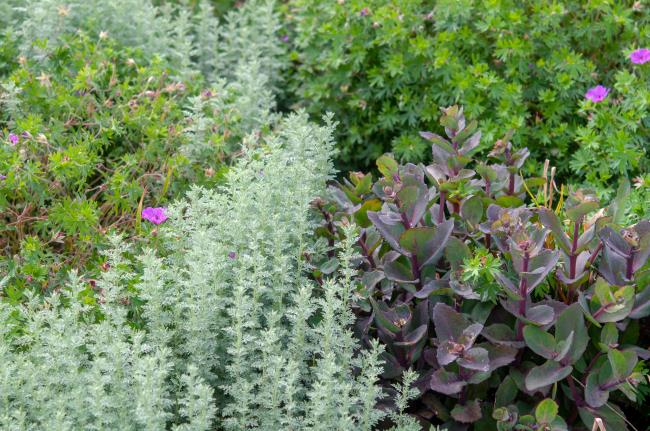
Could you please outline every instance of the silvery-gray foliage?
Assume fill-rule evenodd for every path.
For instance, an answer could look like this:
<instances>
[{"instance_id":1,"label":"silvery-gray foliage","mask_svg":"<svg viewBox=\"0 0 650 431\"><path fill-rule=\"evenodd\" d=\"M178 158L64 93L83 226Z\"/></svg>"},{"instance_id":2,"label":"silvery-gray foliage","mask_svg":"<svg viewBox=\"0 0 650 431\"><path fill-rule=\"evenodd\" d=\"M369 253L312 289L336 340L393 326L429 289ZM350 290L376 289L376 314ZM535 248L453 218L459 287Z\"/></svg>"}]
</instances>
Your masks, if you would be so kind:
<instances>
[{"instance_id":1,"label":"silvery-gray foliage","mask_svg":"<svg viewBox=\"0 0 650 431\"><path fill-rule=\"evenodd\" d=\"M125 245L117 238L108 256L112 266L97 283L98 305L87 305L83 291L88 286L75 274L67 288L43 302L34 297L25 307L0 303L0 361L4 364L0 376L0 428L57 430L76 429L158 429L195 430L222 429L371 429L385 414L375 407L382 391L376 384L382 369L377 342L361 353L349 328L353 317L348 306L352 293L355 226L342 226L348 239L342 243L338 256L342 269L340 275L318 287L305 274L309 264L306 256L323 249L309 237L314 227L309 203L322 191L331 171L333 119L326 116L322 128L309 123L305 114L299 112L278 123L275 132L261 142L251 135L241 160L228 174L226 185L217 190L192 189L187 198L169 210L170 220L160 231L160 241L167 246L165 253L145 252L135 266ZM133 311L142 317L140 330L128 324Z\"/></svg>"},{"instance_id":2,"label":"silvery-gray foliage","mask_svg":"<svg viewBox=\"0 0 650 431\"><path fill-rule=\"evenodd\" d=\"M126 287L131 275L123 270L125 246L117 242L109 255L114 267L96 284L101 293L101 302L96 309L82 300L87 284L74 273L68 288L42 301L35 296L23 307L0 302L1 333L0 358L3 364L0 380L0 428L20 430L27 429L58 430L91 429L118 429L122 430L163 429L173 416L174 402L184 407L179 423L187 429L206 429L197 426L216 414L214 406L206 401L213 392L190 367L184 375L174 370L169 347L149 341L146 332L132 329L127 323L128 308L123 305L130 295ZM170 382L171 376L178 376L184 385L172 393Z\"/></svg>"},{"instance_id":3,"label":"silvery-gray foliage","mask_svg":"<svg viewBox=\"0 0 650 431\"><path fill-rule=\"evenodd\" d=\"M190 39L189 35L191 28L186 12L179 8L172 11L170 7L157 8L148 0L26 0L17 4L14 12L16 19L13 24L21 38L21 47L23 51L34 51L34 41L46 39L49 46L57 46L61 36L81 30L97 34L105 31L108 36L117 40L123 45L141 49L150 54L158 54L167 58L170 62L179 67L187 65L189 58Z\"/></svg>"},{"instance_id":4,"label":"silvery-gray foliage","mask_svg":"<svg viewBox=\"0 0 650 431\"><path fill-rule=\"evenodd\" d=\"M228 153L234 151L233 146L237 147L246 134L263 129L276 122L279 115L272 113L276 103L267 78L259 69L258 63L254 60L250 63L238 65L234 81L228 82L224 79L214 82L209 90L189 99L189 105L185 110L186 118L188 125L184 131L189 140L179 150L193 162L212 160L215 152Z\"/></svg>"},{"instance_id":5,"label":"silvery-gray foliage","mask_svg":"<svg viewBox=\"0 0 650 431\"><path fill-rule=\"evenodd\" d=\"M273 89L277 91L279 84L283 81L281 71L287 67L284 43L281 39L280 31L282 23L279 16L276 12L276 2L272 0L257 0L246 2L238 9L232 11L227 14L220 33L220 43L217 50L218 54L218 60L215 67L217 77L237 75L237 64L249 64L253 61L257 62L261 71L268 76Z\"/></svg>"},{"instance_id":6,"label":"silvery-gray foliage","mask_svg":"<svg viewBox=\"0 0 650 431\"><path fill-rule=\"evenodd\" d=\"M201 73L208 83L224 78L235 81L242 75L242 68L247 68L249 76L259 68L271 82L271 88L276 90L279 82L279 73L286 65L283 59L284 47L279 38L280 21L274 0L252 0L229 12L221 25L208 1L202 1L195 12L185 6L180 7L169 3L157 8L151 0L10 0L0 5L0 23L15 30L19 37L21 50L25 53L40 55L45 59L49 50L59 45L62 36L80 31L96 35L103 34L118 41L121 45L139 49L152 56L160 54L182 78L189 78Z\"/></svg>"}]
</instances>

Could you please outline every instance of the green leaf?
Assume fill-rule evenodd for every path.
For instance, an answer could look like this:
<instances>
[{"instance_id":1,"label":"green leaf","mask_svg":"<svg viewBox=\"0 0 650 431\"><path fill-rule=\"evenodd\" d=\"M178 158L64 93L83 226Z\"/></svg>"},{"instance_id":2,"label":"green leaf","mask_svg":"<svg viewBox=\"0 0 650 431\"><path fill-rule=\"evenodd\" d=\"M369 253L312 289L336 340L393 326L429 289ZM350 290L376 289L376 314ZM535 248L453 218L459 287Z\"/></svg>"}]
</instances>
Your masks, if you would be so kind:
<instances>
[{"instance_id":1,"label":"green leaf","mask_svg":"<svg viewBox=\"0 0 650 431\"><path fill-rule=\"evenodd\" d=\"M385 254L382 261L384 269L384 272L387 278L396 282L411 283L418 282L412 270L410 262L405 257L394 251L392 251Z\"/></svg>"},{"instance_id":2,"label":"green leaf","mask_svg":"<svg viewBox=\"0 0 650 431\"><path fill-rule=\"evenodd\" d=\"M622 320L629 316L632 310L634 303L634 286L628 285L620 287L616 286L611 286L600 278L595 285L595 294L591 301L596 300L596 308L605 307L605 310L596 317L596 320L602 323L617 322Z\"/></svg>"},{"instance_id":3,"label":"green leaf","mask_svg":"<svg viewBox=\"0 0 650 431\"><path fill-rule=\"evenodd\" d=\"M624 221L626 210L626 204L629 199L630 195L630 184L627 179L623 178L621 181L617 190L617 194L614 200L609 204L608 211L612 217L612 222L616 225L622 225Z\"/></svg>"},{"instance_id":4,"label":"green leaf","mask_svg":"<svg viewBox=\"0 0 650 431\"><path fill-rule=\"evenodd\" d=\"M507 208L516 208L521 206L525 203L519 198L514 196L507 195L503 195L496 198L495 200L496 204L502 207Z\"/></svg>"},{"instance_id":5,"label":"green leaf","mask_svg":"<svg viewBox=\"0 0 650 431\"><path fill-rule=\"evenodd\" d=\"M479 347L474 347L465 351L462 356L456 361L461 367L473 370L488 372L490 368L490 361L488 353L486 349Z\"/></svg>"},{"instance_id":6,"label":"green leaf","mask_svg":"<svg viewBox=\"0 0 650 431\"><path fill-rule=\"evenodd\" d=\"M540 366L532 368L526 376L525 380L526 390L533 391L545 387L562 380L571 374L573 369L572 366L564 366L552 360L549 360Z\"/></svg>"},{"instance_id":7,"label":"green leaf","mask_svg":"<svg viewBox=\"0 0 650 431\"><path fill-rule=\"evenodd\" d=\"M399 165L390 154L385 154L378 158L376 162L378 169L384 177L389 178L392 182L393 175L398 173Z\"/></svg>"},{"instance_id":8,"label":"green leaf","mask_svg":"<svg viewBox=\"0 0 650 431\"><path fill-rule=\"evenodd\" d=\"M557 340L557 355L553 360L560 362L564 362L564 360L570 351L571 350L574 338L574 332L571 332L567 338L563 339Z\"/></svg>"},{"instance_id":9,"label":"green leaf","mask_svg":"<svg viewBox=\"0 0 650 431\"><path fill-rule=\"evenodd\" d=\"M567 254L570 253L572 248L570 238L566 234L558 217L554 212L545 208L541 208L538 213L540 222L552 231L556 244L564 250Z\"/></svg>"},{"instance_id":10,"label":"green leaf","mask_svg":"<svg viewBox=\"0 0 650 431\"><path fill-rule=\"evenodd\" d=\"M609 405L600 407L596 410L585 407L579 407L578 410L583 423L587 429L591 430L596 417L600 418L604 421L605 429L608 431L624 431L629 429L624 419L625 415L618 407L611 403L607 403Z\"/></svg>"},{"instance_id":11,"label":"green leaf","mask_svg":"<svg viewBox=\"0 0 650 431\"><path fill-rule=\"evenodd\" d=\"M514 402L516 398L518 391L517 385L511 376L506 376L497 389L495 396L495 407L504 407Z\"/></svg>"},{"instance_id":12,"label":"green leaf","mask_svg":"<svg viewBox=\"0 0 650 431\"><path fill-rule=\"evenodd\" d=\"M568 352L572 364L576 362L581 358L589 343L589 337L580 304L575 303L562 311L558 317L555 326L555 336L556 344L572 336L573 341Z\"/></svg>"},{"instance_id":13,"label":"green leaf","mask_svg":"<svg viewBox=\"0 0 650 431\"><path fill-rule=\"evenodd\" d=\"M399 242L401 247L405 250L416 256L419 262L422 263L428 259L428 257L437 251L433 249L432 243L435 235L436 229L431 227L417 227L406 230L400 237Z\"/></svg>"},{"instance_id":14,"label":"green leaf","mask_svg":"<svg viewBox=\"0 0 650 431\"><path fill-rule=\"evenodd\" d=\"M463 200L462 205L461 203L460 213L463 218L473 226L477 225L481 220L483 216L483 203L481 197L475 195Z\"/></svg>"},{"instance_id":15,"label":"green leaf","mask_svg":"<svg viewBox=\"0 0 650 431\"><path fill-rule=\"evenodd\" d=\"M328 275L334 272L338 268L339 264L338 259L336 258L332 258L330 259L320 266L320 271L324 274Z\"/></svg>"},{"instance_id":16,"label":"green leaf","mask_svg":"<svg viewBox=\"0 0 650 431\"><path fill-rule=\"evenodd\" d=\"M445 256L448 261L454 270L458 268L463 264L463 261L471 256L470 248L463 242L459 239L455 237L450 237L445 250Z\"/></svg>"},{"instance_id":17,"label":"green leaf","mask_svg":"<svg viewBox=\"0 0 650 431\"><path fill-rule=\"evenodd\" d=\"M454 225L454 220L448 220L436 226L434 237L429 245L430 249L426 258L420 264L421 268L427 265L435 265L439 259L446 247L453 231Z\"/></svg>"},{"instance_id":18,"label":"green leaf","mask_svg":"<svg viewBox=\"0 0 650 431\"><path fill-rule=\"evenodd\" d=\"M540 402L536 408L535 413L535 418L539 424L551 424L555 419L559 411L558 406L552 399L548 398Z\"/></svg>"},{"instance_id":19,"label":"green leaf","mask_svg":"<svg viewBox=\"0 0 650 431\"><path fill-rule=\"evenodd\" d=\"M434 143L434 144L450 154L452 154L455 152L450 142L444 138L434 133L428 132L420 132L420 136Z\"/></svg>"},{"instance_id":20,"label":"green leaf","mask_svg":"<svg viewBox=\"0 0 650 431\"><path fill-rule=\"evenodd\" d=\"M600 388L599 375L597 370L593 370L588 376L586 381L585 392L585 400L589 406L596 408L600 407L606 403L609 397L609 391L605 391Z\"/></svg>"},{"instance_id":21,"label":"green leaf","mask_svg":"<svg viewBox=\"0 0 650 431\"><path fill-rule=\"evenodd\" d=\"M428 326L427 324L423 324L410 333L405 336L403 341L393 343L396 346L412 346L416 344L421 341L427 332Z\"/></svg>"},{"instance_id":22,"label":"green leaf","mask_svg":"<svg viewBox=\"0 0 650 431\"><path fill-rule=\"evenodd\" d=\"M614 323L608 323L603 326L600 334L600 338L601 350L605 352L611 347L615 347L618 343L618 331Z\"/></svg>"},{"instance_id":23,"label":"green leaf","mask_svg":"<svg viewBox=\"0 0 650 431\"><path fill-rule=\"evenodd\" d=\"M599 206L598 202L592 201L587 202L583 202L565 211L566 216L572 221L574 222L580 218L593 211L598 210Z\"/></svg>"},{"instance_id":24,"label":"green leaf","mask_svg":"<svg viewBox=\"0 0 650 431\"><path fill-rule=\"evenodd\" d=\"M626 370L627 372L627 362L625 357L622 352L615 349L610 349L607 354L611 367L613 375L615 379L620 380L627 377Z\"/></svg>"},{"instance_id":25,"label":"green leaf","mask_svg":"<svg viewBox=\"0 0 650 431\"><path fill-rule=\"evenodd\" d=\"M608 352L608 357L612 372L613 377L617 380L623 380L628 378L633 371L638 361L637 353L632 350L627 350L621 351L614 349L610 349Z\"/></svg>"},{"instance_id":26,"label":"green leaf","mask_svg":"<svg viewBox=\"0 0 650 431\"><path fill-rule=\"evenodd\" d=\"M364 202L362 206L354 213L354 219L356 224L362 228L366 228L372 225L372 223L368 217L367 213L370 211L376 212L381 210L382 204L379 199L371 199Z\"/></svg>"},{"instance_id":27,"label":"green leaf","mask_svg":"<svg viewBox=\"0 0 650 431\"><path fill-rule=\"evenodd\" d=\"M554 337L550 334L535 326L530 326L528 325L524 327L523 333L527 346L537 354L547 359L552 359L557 355L556 351L557 347Z\"/></svg>"},{"instance_id":28,"label":"green leaf","mask_svg":"<svg viewBox=\"0 0 650 431\"><path fill-rule=\"evenodd\" d=\"M355 194L359 196L367 194L371 192L372 183L373 177L372 179L372 174L365 174L360 181L357 182L354 190ZM358 178L352 173L349 174L353 178Z\"/></svg>"},{"instance_id":29,"label":"green leaf","mask_svg":"<svg viewBox=\"0 0 650 431\"><path fill-rule=\"evenodd\" d=\"M457 403L451 412L451 416L457 421L463 423L472 423L478 421L482 416L480 405L477 400L472 400L463 405Z\"/></svg>"},{"instance_id":30,"label":"green leaf","mask_svg":"<svg viewBox=\"0 0 650 431\"><path fill-rule=\"evenodd\" d=\"M536 306L532 307L526 311L526 316L519 316L524 322L532 324L542 326L552 323L555 316L555 312L552 307L545 304L541 304Z\"/></svg>"},{"instance_id":31,"label":"green leaf","mask_svg":"<svg viewBox=\"0 0 650 431\"><path fill-rule=\"evenodd\" d=\"M440 342L451 340L458 340L463 335L463 331L471 325L471 322L462 314L458 312L453 308L446 304L439 302L434 306L432 317L434 322L436 334Z\"/></svg>"},{"instance_id":32,"label":"green leaf","mask_svg":"<svg viewBox=\"0 0 650 431\"><path fill-rule=\"evenodd\" d=\"M367 211L367 216L372 223L386 241L392 246L394 250L401 250L399 243L399 238L405 230L404 227L399 219L399 216L393 213L386 213Z\"/></svg>"},{"instance_id":33,"label":"green leaf","mask_svg":"<svg viewBox=\"0 0 650 431\"><path fill-rule=\"evenodd\" d=\"M396 313L388 308L385 303L377 302L374 299L370 298L371 303L374 311L375 317L375 322L381 327L385 330L392 333L396 333L400 332L400 327L395 324L397 317Z\"/></svg>"},{"instance_id":34,"label":"green leaf","mask_svg":"<svg viewBox=\"0 0 650 431\"><path fill-rule=\"evenodd\" d=\"M468 383L461 379L457 374L446 370L444 368L440 368L432 374L429 386L434 391L447 395L453 395L459 393Z\"/></svg>"}]
</instances>

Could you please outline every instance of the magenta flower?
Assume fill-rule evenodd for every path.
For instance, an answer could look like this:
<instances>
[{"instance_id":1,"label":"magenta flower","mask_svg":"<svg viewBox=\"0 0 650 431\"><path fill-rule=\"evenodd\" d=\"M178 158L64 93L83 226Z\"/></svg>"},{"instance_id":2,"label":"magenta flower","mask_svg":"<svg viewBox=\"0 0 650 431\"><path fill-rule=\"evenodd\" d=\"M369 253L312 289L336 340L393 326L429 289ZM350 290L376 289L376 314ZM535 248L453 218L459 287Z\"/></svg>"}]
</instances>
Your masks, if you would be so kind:
<instances>
[{"instance_id":1,"label":"magenta flower","mask_svg":"<svg viewBox=\"0 0 650 431\"><path fill-rule=\"evenodd\" d=\"M7 178L6 175L0 174L0 181L5 180Z\"/></svg>"},{"instance_id":2,"label":"magenta flower","mask_svg":"<svg viewBox=\"0 0 650 431\"><path fill-rule=\"evenodd\" d=\"M597 86L590 89L585 93L585 98L592 101L596 103L600 102L606 98L609 92L609 89L601 85L597 85Z\"/></svg>"},{"instance_id":3,"label":"magenta flower","mask_svg":"<svg viewBox=\"0 0 650 431\"><path fill-rule=\"evenodd\" d=\"M142 218L154 224L158 225L162 223L168 219L167 215L165 213L165 208L159 207L154 208L148 207L142 210Z\"/></svg>"},{"instance_id":4,"label":"magenta flower","mask_svg":"<svg viewBox=\"0 0 650 431\"><path fill-rule=\"evenodd\" d=\"M14 134L15 133L10 133L8 137L8 138L12 145L14 145L18 144L19 140L19 139L18 135Z\"/></svg>"},{"instance_id":5,"label":"magenta flower","mask_svg":"<svg viewBox=\"0 0 650 431\"><path fill-rule=\"evenodd\" d=\"M630 54L630 59L632 63L637 64L643 64L649 61L650 61L650 49L646 48L641 48L634 51Z\"/></svg>"}]
</instances>

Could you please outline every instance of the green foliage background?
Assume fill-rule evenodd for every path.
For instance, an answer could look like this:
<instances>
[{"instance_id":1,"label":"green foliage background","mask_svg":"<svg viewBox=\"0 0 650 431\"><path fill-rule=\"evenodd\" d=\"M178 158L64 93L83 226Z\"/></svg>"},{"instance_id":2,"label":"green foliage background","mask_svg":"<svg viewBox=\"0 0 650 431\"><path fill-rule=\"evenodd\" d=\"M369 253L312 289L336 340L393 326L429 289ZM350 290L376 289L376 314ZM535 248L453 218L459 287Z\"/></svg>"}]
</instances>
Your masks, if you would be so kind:
<instances>
[{"instance_id":1,"label":"green foliage background","mask_svg":"<svg viewBox=\"0 0 650 431\"><path fill-rule=\"evenodd\" d=\"M633 65L627 57L632 50L646 46L650 38L650 15L647 3L628 1L596 1L492 0L488 1L356 0L334 1L291 0L286 5L287 22L294 31L292 90L296 93L296 103L314 113L330 110L340 118L340 165L347 169L368 168L379 155L390 150L401 160L415 162L429 160L429 144L418 136L418 130L440 131L435 122L440 108L459 103L471 119L481 117L483 126L482 150L486 150L509 129L515 129L514 144L528 147L533 156L526 169L539 175L545 158L550 159L562 180L598 187L601 196L610 196L620 178L630 178L649 171L649 65ZM607 99L598 105L584 100L585 91L599 83L613 89Z\"/></svg>"}]
</instances>

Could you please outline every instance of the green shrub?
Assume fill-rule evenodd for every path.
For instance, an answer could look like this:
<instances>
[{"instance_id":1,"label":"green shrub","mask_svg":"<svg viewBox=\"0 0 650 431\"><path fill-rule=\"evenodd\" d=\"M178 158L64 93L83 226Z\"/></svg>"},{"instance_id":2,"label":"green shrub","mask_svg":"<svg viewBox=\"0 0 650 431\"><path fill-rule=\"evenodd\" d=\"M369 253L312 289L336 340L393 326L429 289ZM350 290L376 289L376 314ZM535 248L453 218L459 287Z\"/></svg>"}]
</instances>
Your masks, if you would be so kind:
<instances>
[{"instance_id":1,"label":"green shrub","mask_svg":"<svg viewBox=\"0 0 650 431\"><path fill-rule=\"evenodd\" d=\"M392 151L399 160L416 162L429 160L428 147L413 130L442 130L435 122L438 108L461 103L470 117L482 117L482 152L509 129L515 129L514 144L527 146L533 154L526 167L528 172L540 172L544 159L555 160L560 178L597 187L601 197L609 198L619 179L645 173L649 167L647 148L650 63L635 66L628 57L631 51L644 46L650 31L649 9L640 2L562 2L496 0L492 1L400 1L366 0L325 1L293 0L286 7L286 18L295 30L294 73L291 80L298 104L317 114L328 109L341 120L341 165L348 169L366 168L385 151ZM599 83L612 89L607 99L599 104L584 100L585 91Z\"/></svg>"},{"instance_id":2,"label":"green shrub","mask_svg":"<svg viewBox=\"0 0 650 431\"><path fill-rule=\"evenodd\" d=\"M360 258L354 295L355 329L362 343L369 344L379 340L385 346L382 382L386 386L409 370L418 371L419 400L408 409L426 423L482 430L590 429L596 416L603 419L608 429L628 429L628 420L642 430L644 413L638 411L647 392L647 335L640 331L650 315L650 221L644 220L624 228L628 184L622 183L618 198L602 210L595 196L581 189L559 194L552 178L525 178L519 173L529 154L527 149L515 150L508 134L498 141L490 153L491 164L472 158L481 147L477 122L466 120L462 110L455 106L443 110L440 122L447 137L421 131L421 136L432 142L433 164L400 164L389 154L376 160L381 177L374 182L371 174L350 173L350 179L332 189L333 202L316 201L325 218L318 230L334 247L340 239L356 241ZM318 262L313 274L320 279L338 266L335 257ZM358 240L340 229L347 219L362 227ZM627 420L618 406L623 404Z\"/></svg>"},{"instance_id":3,"label":"green shrub","mask_svg":"<svg viewBox=\"0 0 650 431\"><path fill-rule=\"evenodd\" d=\"M0 246L4 255L0 260L0 268L11 275L11 286L20 290L25 287L49 290L56 288L68 269L92 270L90 276L96 275L99 258L97 252L106 244L105 235L109 229L136 235L143 230L138 213L143 207L161 205L185 192L191 184L212 186L220 182L243 137L253 131L264 131L273 120L271 112L274 102L267 80L252 64L247 68L242 65L231 80L220 79L204 91L199 80L191 86L173 78L174 72L157 56L149 57L139 49L123 48L109 37L94 39L81 35L61 38L61 46L49 53L46 61L24 55L3 82L0 101L2 105L0 159ZM26 247L39 249L39 260L30 259Z\"/></svg>"}]
</instances>

